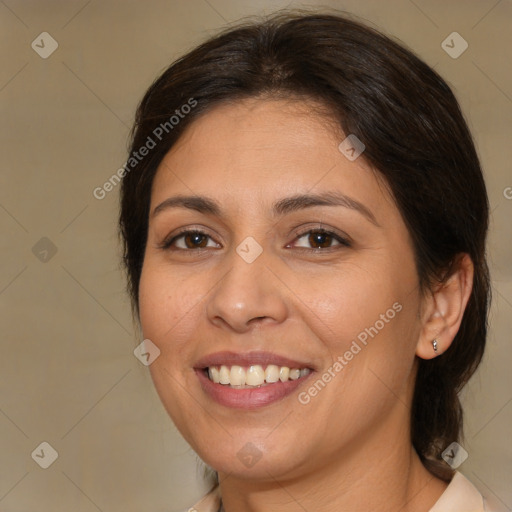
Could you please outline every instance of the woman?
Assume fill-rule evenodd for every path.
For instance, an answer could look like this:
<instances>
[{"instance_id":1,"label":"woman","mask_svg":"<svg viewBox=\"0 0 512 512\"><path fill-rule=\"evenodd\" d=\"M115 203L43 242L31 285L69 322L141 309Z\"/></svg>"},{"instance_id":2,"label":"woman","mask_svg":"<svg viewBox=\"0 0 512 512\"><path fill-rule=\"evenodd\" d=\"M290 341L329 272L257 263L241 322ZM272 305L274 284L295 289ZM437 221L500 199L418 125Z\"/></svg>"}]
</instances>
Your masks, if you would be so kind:
<instances>
[{"instance_id":1,"label":"woman","mask_svg":"<svg viewBox=\"0 0 512 512\"><path fill-rule=\"evenodd\" d=\"M206 42L171 65L151 86L139 105L122 189L120 225L132 304L149 350L158 355L149 367L159 396L180 432L206 464L215 470L215 488L190 511L408 511L423 512L495 510L456 468L461 458L462 409L457 395L479 364L485 347L489 290L485 245L488 222L488 199L477 154L456 99L444 81L412 53L376 31L344 17L330 15L280 14L264 21L233 28Z\"/></svg>"}]
</instances>

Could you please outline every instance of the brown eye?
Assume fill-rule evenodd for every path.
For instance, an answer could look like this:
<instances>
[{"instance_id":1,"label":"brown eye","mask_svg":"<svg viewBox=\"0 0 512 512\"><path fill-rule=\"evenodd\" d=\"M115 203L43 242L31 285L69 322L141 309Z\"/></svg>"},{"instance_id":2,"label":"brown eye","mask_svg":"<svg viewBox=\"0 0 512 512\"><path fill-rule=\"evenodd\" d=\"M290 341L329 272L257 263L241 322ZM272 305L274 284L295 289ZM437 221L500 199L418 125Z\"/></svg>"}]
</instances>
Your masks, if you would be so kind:
<instances>
[{"instance_id":1,"label":"brown eye","mask_svg":"<svg viewBox=\"0 0 512 512\"><path fill-rule=\"evenodd\" d=\"M201 231L195 230L187 230L189 231L184 231L174 236L169 240L164 242L160 248L169 249L174 246L178 250L187 250L202 249L207 248L208 239L211 238L209 235ZM179 239L183 239L184 244L180 248L176 243Z\"/></svg>"},{"instance_id":2,"label":"brown eye","mask_svg":"<svg viewBox=\"0 0 512 512\"><path fill-rule=\"evenodd\" d=\"M205 247L207 243L206 238L207 240L207 235L202 234L198 233L187 233L178 238L183 238L185 244L189 249L193 249L198 247L203 248Z\"/></svg>"},{"instance_id":3,"label":"brown eye","mask_svg":"<svg viewBox=\"0 0 512 512\"><path fill-rule=\"evenodd\" d=\"M344 247L351 246L347 240L333 232L322 229L317 229L315 230L310 230L303 233L298 233L297 235L298 239L303 238L307 235L309 235L305 241L311 246L313 250L318 249L329 249L333 247L332 244L334 240L339 243L336 245L346 246Z\"/></svg>"}]
</instances>

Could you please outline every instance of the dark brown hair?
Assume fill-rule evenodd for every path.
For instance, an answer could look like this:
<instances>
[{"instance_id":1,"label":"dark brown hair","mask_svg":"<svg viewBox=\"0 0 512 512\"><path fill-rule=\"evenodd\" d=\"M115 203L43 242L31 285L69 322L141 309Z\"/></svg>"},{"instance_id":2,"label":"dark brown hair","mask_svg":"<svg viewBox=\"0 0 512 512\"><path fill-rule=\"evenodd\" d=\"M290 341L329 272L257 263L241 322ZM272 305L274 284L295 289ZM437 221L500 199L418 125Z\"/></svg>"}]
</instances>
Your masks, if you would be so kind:
<instances>
[{"instance_id":1,"label":"dark brown hair","mask_svg":"<svg viewBox=\"0 0 512 512\"><path fill-rule=\"evenodd\" d=\"M326 107L344 134L354 134L367 146L362 157L380 173L388 184L413 240L416 264L422 292L427 293L435 283L445 280L456 267L461 253L468 253L474 265L473 289L458 332L451 346L441 355L431 360L419 360L411 414L412 443L426 468L447 482L453 473L441 458L442 450L462 436L462 410L458 394L481 362L486 340L488 307L490 299L489 275L485 257L485 243L488 226L488 201L482 173L471 135L451 89L439 75L410 51L374 29L344 16L328 14L280 13L268 18L231 28L205 42L172 64L149 88L138 107L131 138L131 155L152 140L156 145L128 171L122 181L119 225L124 248L124 261L134 314L138 317L138 290L146 243L152 182L159 163L190 123L219 103L257 96L311 99ZM179 114L179 121L169 122L171 116ZM194 102L194 108L183 109Z\"/></svg>"}]
</instances>

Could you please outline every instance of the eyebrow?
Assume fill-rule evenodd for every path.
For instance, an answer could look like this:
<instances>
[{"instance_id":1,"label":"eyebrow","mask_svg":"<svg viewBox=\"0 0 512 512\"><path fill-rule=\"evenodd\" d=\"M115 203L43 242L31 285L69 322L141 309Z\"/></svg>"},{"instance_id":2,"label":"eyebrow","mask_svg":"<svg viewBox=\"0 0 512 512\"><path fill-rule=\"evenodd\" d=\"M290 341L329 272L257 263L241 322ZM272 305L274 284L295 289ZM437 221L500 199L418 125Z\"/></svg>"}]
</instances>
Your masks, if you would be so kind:
<instances>
[{"instance_id":1,"label":"eyebrow","mask_svg":"<svg viewBox=\"0 0 512 512\"><path fill-rule=\"evenodd\" d=\"M342 206L358 212L368 219L373 224L380 227L373 213L362 203L350 197L343 194L331 192L326 192L318 194L301 194L283 198L274 203L272 210L273 217L279 217L306 208L318 206ZM213 215L223 219L225 216L219 203L212 199L204 196L192 195L188 196L182 195L178 195L166 199L153 209L151 216L154 217L163 211L172 208L186 208L195 210L201 213Z\"/></svg>"}]
</instances>

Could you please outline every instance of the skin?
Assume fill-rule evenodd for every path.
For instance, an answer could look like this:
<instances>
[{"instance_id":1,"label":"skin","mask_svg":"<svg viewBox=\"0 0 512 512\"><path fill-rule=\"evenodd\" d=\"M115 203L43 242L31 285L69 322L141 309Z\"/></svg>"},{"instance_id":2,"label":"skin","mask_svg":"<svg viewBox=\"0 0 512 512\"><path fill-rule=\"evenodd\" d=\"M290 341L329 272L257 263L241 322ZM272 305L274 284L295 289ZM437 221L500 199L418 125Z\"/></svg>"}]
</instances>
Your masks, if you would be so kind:
<instances>
[{"instance_id":1,"label":"skin","mask_svg":"<svg viewBox=\"0 0 512 512\"><path fill-rule=\"evenodd\" d=\"M153 186L150 211L171 195L205 195L219 202L225 215L221 218L184 208L165 209L151 218L140 284L140 320L144 336L157 345L162 354L149 366L157 392L180 432L205 462L219 472L225 512L298 511L428 511L448 485L425 470L410 442L410 408L418 357L435 358L431 340L439 339L439 355L448 348L457 331L471 291L473 272L471 261L466 255L451 278L427 295L421 295L410 236L386 185L361 157L351 162L337 148L345 136L321 115L313 103L259 98L219 105L190 125L159 166ZM309 362L318 372L314 379L281 401L248 412L217 405L202 391L193 367L199 358L221 350L267 350ZM403 307L307 405L296 399L346 351L360 332L371 326L397 301ZM378 226L358 211L342 206L313 206L273 219L270 209L276 200L298 193L335 192L343 193L365 205L373 213ZM298 232L317 228L321 226L351 238L349 247L327 237L324 247ZM250 235L264 250L250 265L236 253L236 247ZM197 228L209 235L201 240L179 238L170 249L159 248L163 241L181 228ZM258 462L248 469L236 455L249 442L262 453Z\"/></svg>"}]
</instances>

